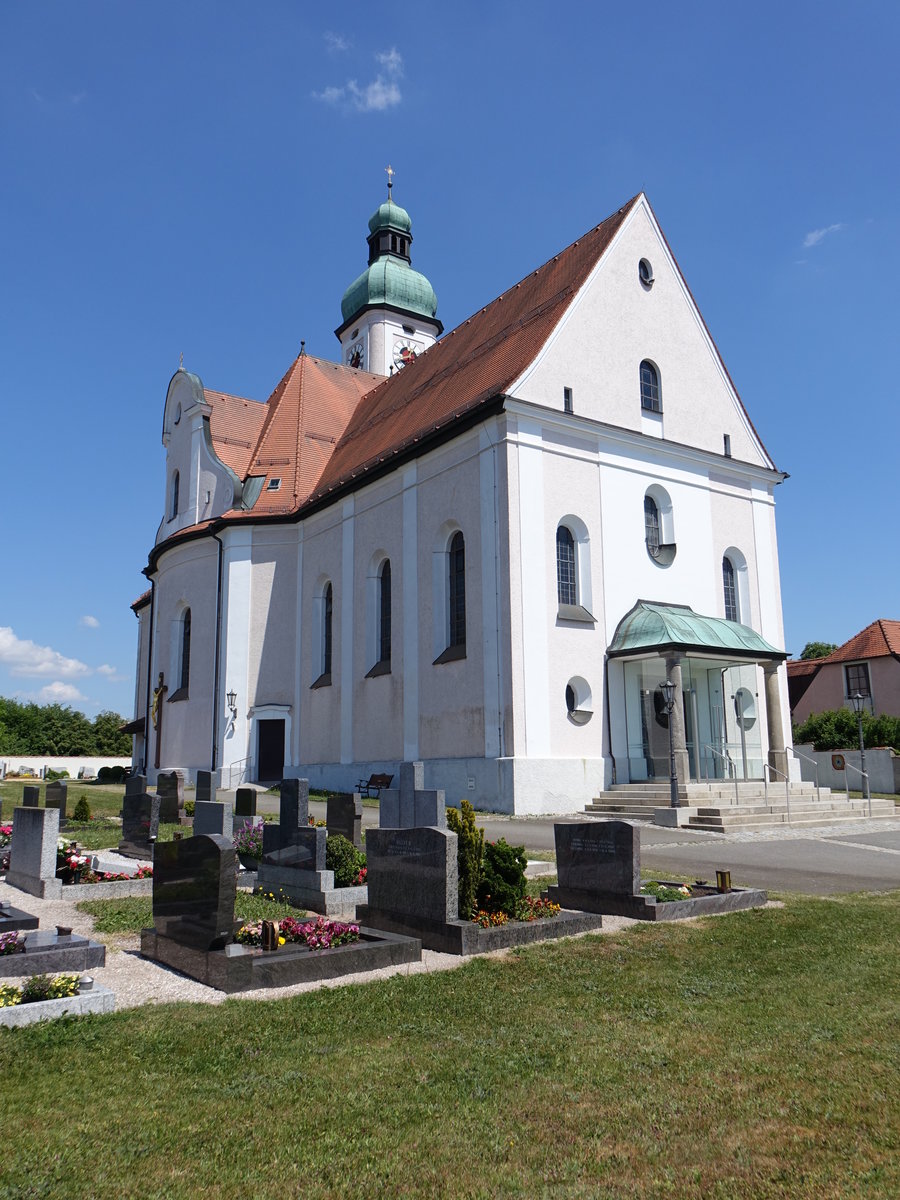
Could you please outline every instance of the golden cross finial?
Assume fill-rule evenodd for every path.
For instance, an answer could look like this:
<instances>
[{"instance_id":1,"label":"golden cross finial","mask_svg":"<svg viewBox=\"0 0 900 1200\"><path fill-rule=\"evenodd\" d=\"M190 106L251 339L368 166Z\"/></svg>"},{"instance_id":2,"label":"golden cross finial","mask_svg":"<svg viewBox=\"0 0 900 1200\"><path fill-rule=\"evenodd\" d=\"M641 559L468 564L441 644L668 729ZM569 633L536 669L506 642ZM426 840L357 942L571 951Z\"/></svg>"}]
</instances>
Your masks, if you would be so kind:
<instances>
[{"instance_id":1,"label":"golden cross finial","mask_svg":"<svg viewBox=\"0 0 900 1200\"><path fill-rule=\"evenodd\" d=\"M393 181L393 177L395 173L391 165L389 164L385 171L388 176L388 199L391 200L391 192Z\"/></svg>"}]
</instances>

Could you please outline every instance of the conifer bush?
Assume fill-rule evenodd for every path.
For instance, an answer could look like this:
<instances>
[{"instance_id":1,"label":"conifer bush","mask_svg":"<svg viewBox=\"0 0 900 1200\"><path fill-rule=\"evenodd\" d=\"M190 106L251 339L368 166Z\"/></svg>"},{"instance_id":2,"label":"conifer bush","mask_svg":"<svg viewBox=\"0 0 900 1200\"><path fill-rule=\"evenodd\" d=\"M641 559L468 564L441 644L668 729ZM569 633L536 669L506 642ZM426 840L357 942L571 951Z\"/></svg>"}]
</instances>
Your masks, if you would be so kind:
<instances>
[{"instance_id":1,"label":"conifer bush","mask_svg":"<svg viewBox=\"0 0 900 1200\"><path fill-rule=\"evenodd\" d=\"M92 813L86 796L82 795L75 807L72 818L76 822L87 822L92 820Z\"/></svg>"},{"instance_id":2,"label":"conifer bush","mask_svg":"<svg viewBox=\"0 0 900 1200\"><path fill-rule=\"evenodd\" d=\"M518 903L524 897L526 890L525 870L527 863L524 847L512 847L501 837L496 843L486 842L484 848L482 878L478 888L478 907L487 912L499 912L514 913Z\"/></svg>"},{"instance_id":3,"label":"conifer bush","mask_svg":"<svg viewBox=\"0 0 900 1200\"><path fill-rule=\"evenodd\" d=\"M458 835L458 914L460 919L468 921L477 907L478 891L482 876L482 863L484 852L484 831L476 827L474 807L467 799L462 799L460 809L447 808L447 826Z\"/></svg>"}]
</instances>

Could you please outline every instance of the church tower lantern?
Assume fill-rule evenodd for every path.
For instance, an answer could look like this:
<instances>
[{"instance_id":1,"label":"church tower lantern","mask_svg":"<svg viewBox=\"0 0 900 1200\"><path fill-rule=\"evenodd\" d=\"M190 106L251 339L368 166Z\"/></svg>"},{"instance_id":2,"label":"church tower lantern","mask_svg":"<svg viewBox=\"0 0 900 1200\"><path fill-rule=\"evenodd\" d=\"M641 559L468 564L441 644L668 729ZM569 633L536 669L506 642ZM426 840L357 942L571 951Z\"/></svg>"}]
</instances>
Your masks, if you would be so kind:
<instances>
[{"instance_id":1,"label":"church tower lantern","mask_svg":"<svg viewBox=\"0 0 900 1200\"><path fill-rule=\"evenodd\" d=\"M342 299L342 323L335 332L342 346L342 361L348 366L386 375L411 363L436 340L444 328L436 316L437 299L429 280L411 266L410 248L412 240L410 215L392 200L393 170L389 167L388 199L370 216L368 240L369 253L367 269L347 288Z\"/></svg>"}]
</instances>

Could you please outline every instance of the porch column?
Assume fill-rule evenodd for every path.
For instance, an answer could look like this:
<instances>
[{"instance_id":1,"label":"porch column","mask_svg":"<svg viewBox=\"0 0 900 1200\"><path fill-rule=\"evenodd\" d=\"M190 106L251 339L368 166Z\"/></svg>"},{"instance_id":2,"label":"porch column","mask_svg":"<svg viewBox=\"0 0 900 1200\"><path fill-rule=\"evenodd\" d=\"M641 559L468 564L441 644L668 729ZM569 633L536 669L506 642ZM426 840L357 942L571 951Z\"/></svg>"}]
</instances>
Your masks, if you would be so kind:
<instances>
[{"instance_id":1,"label":"porch column","mask_svg":"<svg viewBox=\"0 0 900 1200\"><path fill-rule=\"evenodd\" d=\"M764 672L768 747L768 763L778 774L779 780L788 777L788 755L786 751L784 739L780 690L778 676L779 662L761 663Z\"/></svg>"},{"instance_id":2,"label":"porch column","mask_svg":"<svg viewBox=\"0 0 900 1200\"><path fill-rule=\"evenodd\" d=\"M690 766L686 743L681 663L683 657L678 654L666 655L666 678L675 685L674 704L670 717L673 741L676 773L680 790L685 788L690 779Z\"/></svg>"}]
</instances>

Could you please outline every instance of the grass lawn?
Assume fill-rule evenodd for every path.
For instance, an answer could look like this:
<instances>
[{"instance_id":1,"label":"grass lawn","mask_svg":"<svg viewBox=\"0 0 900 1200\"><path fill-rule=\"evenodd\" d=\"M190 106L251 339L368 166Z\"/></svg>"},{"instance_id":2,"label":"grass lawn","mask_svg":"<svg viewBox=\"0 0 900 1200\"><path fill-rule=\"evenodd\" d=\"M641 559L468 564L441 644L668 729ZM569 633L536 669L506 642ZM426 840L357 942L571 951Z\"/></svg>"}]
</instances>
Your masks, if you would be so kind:
<instances>
[{"instance_id":1,"label":"grass lawn","mask_svg":"<svg viewBox=\"0 0 900 1200\"><path fill-rule=\"evenodd\" d=\"M121 810L124 793L124 784L114 785L102 785L90 781L66 780L67 786L67 810L70 816L82 796L86 798L94 817L118 817ZM40 786L40 804L44 806L46 785L41 781L36 779L28 781L6 781L0 784L0 796L7 819L11 821L12 808L21 805L24 785Z\"/></svg>"},{"instance_id":2,"label":"grass lawn","mask_svg":"<svg viewBox=\"0 0 900 1200\"><path fill-rule=\"evenodd\" d=\"M141 929L153 927L152 900L149 896L79 901L77 909L94 917L96 932L103 934L116 934L139 933ZM242 891L237 892L235 906L235 918L245 921L267 919L278 919L288 912L295 917L299 915L299 910L288 906L283 902L274 901Z\"/></svg>"},{"instance_id":3,"label":"grass lawn","mask_svg":"<svg viewBox=\"0 0 900 1200\"><path fill-rule=\"evenodd\" d=\"M533 947L436 975L419 975L262 1003L230 999L220 1006L159 1006L0 1032L9 1151L0 1170L0 1199L107 1195L140 1198L223 1197L584 1197L701 1200L867 1200L900 1195L896 948L900 934L900 892L889 895L790 900L784 910L752 911L685 925L640 925L613 937L591 937Z\"/></svg>"}]
</instances>

